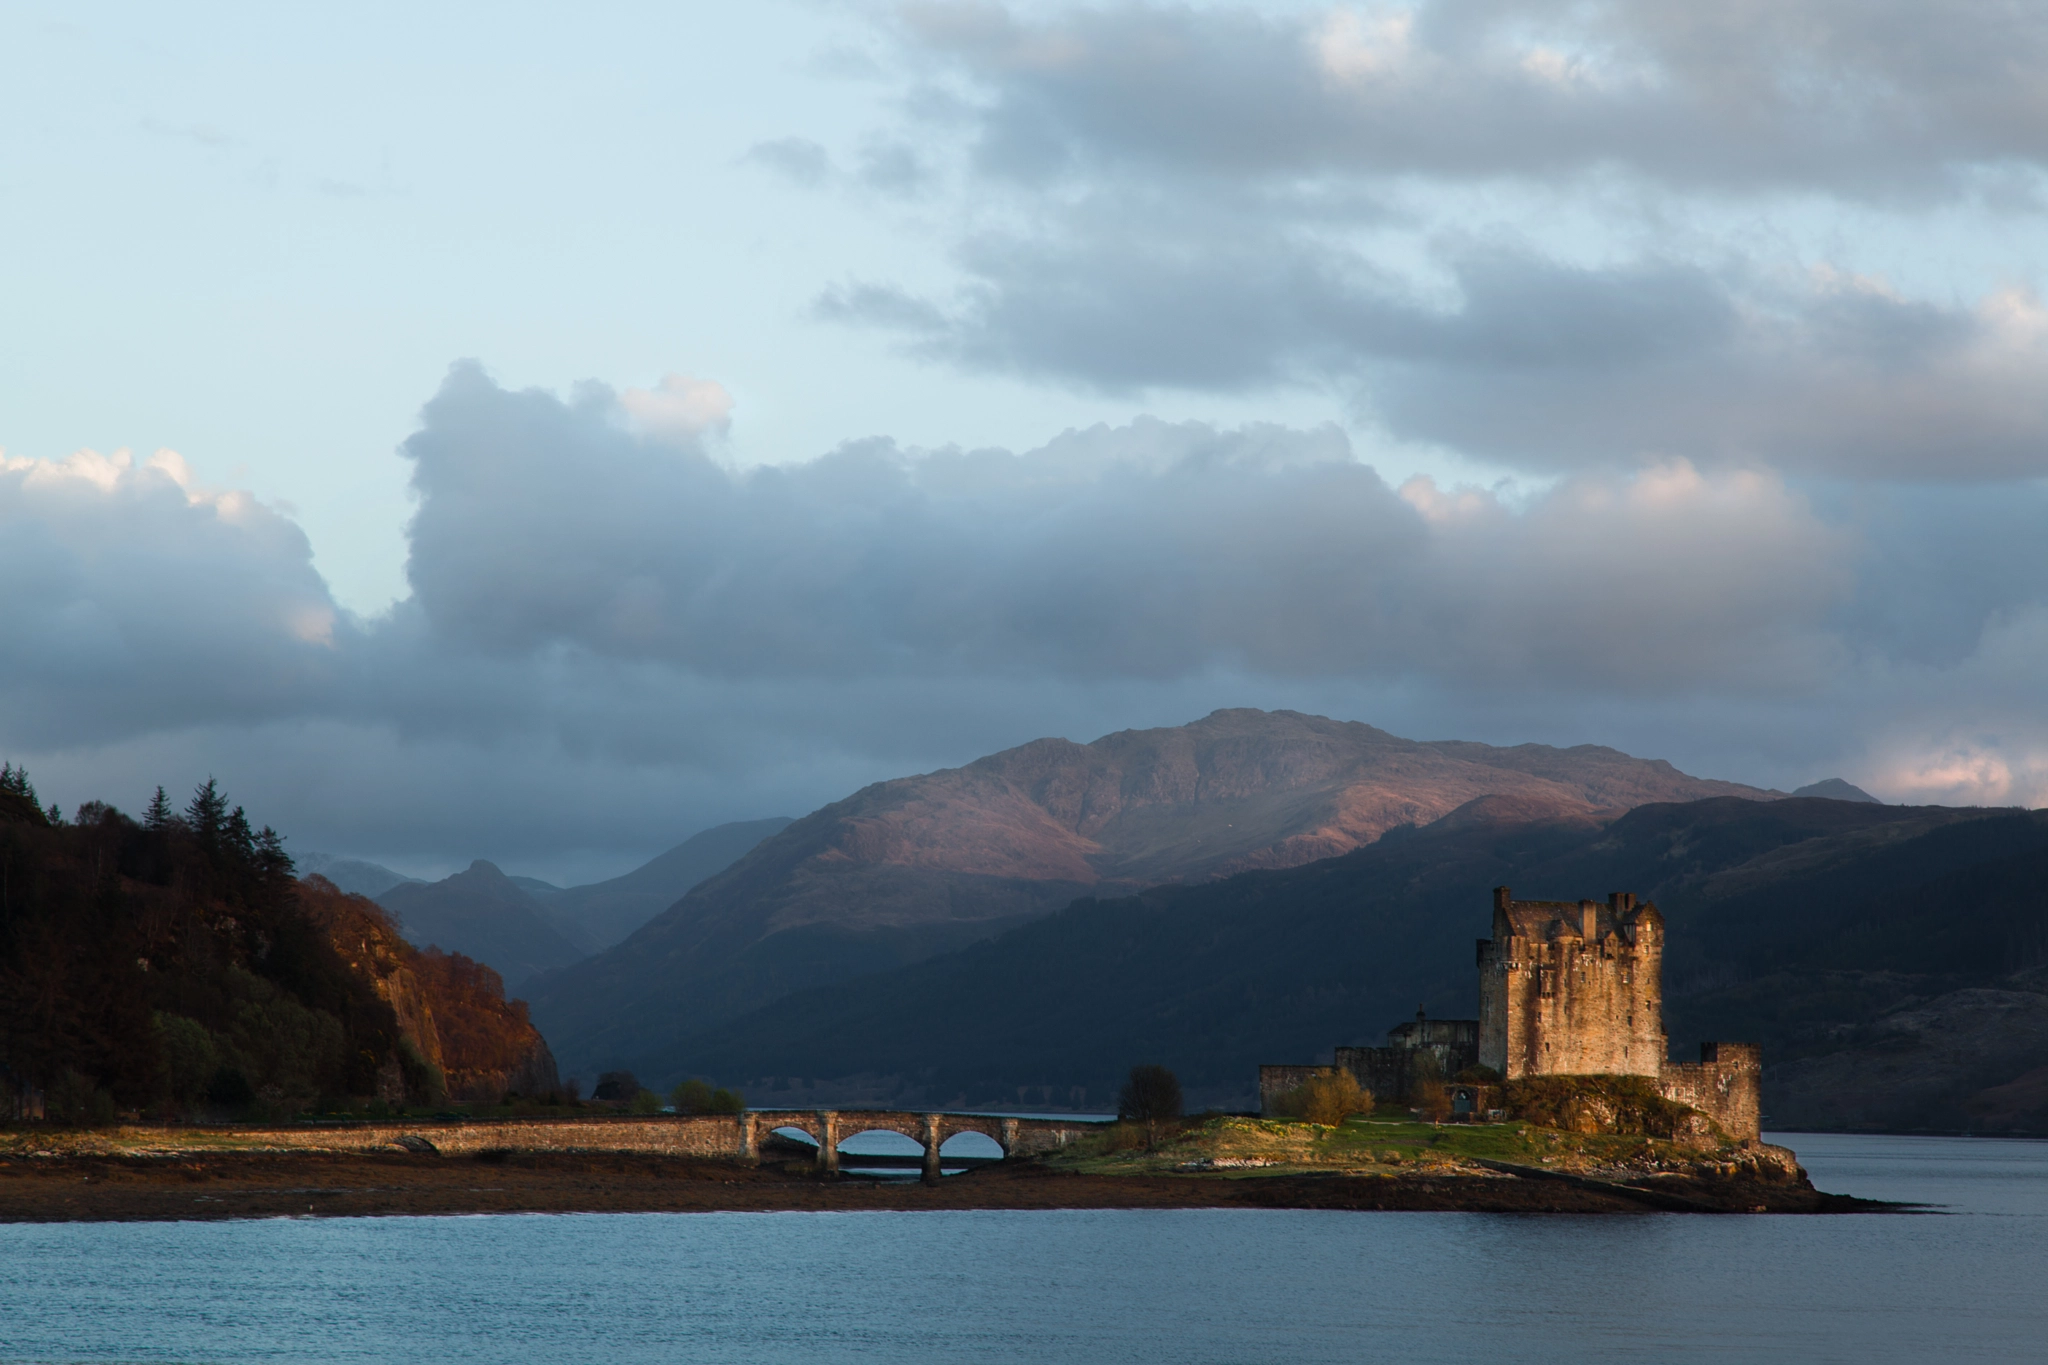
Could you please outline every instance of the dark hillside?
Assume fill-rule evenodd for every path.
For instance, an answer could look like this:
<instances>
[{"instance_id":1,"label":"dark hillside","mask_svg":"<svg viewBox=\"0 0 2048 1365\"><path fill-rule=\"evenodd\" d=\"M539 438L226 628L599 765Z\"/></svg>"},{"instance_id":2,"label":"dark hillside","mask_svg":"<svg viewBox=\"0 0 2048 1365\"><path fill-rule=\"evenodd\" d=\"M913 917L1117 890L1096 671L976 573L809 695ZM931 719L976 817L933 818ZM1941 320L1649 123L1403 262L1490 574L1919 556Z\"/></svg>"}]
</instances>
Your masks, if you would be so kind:
<instances>
[{"instance_id":1,"label":"dark hillside","mask_svg":"<svg viewBox=\"0 0 2048 1365\"><path fill-rule=\"evenodd\" d=\"M1348 855L1301 868L1075 906L994 940L906 969L795 996L689 1041L688 1067L766 1085L807 1077L858 1095L937 1103L1102 1105L1134 1058L1165 1061L1203 1102L1245 1103L1259 1061L1326 1059L1333 1044L1372 1041L1421 1002L1434 1014L1471 1016L1477 1003L1471 944L1488 931L1491 886L1509 883L1520 896L1566 898L1632 888L1660 903L1671 931L1665 1018L1679 1057L1709 1036L1763 1042L1777 1076L1802 1059L1828 1057L1836 1099L1875 1081L1863 1047L1931 1047L1987 1015L1979 995L1936 1009L1957 993L1995 989L2012 1010L2048 1005L2026 973L2048 963L2048 815L1802 799L1768 803L1730 799L1642 807L1615 821L1525 821L1497 797ZM2007 1055L1934 1095L1860 1126L1971 1126L1962 1113L1974 1094L2048 1061ZM1806 1123L1824 1122L1816 1081L1797 1094L1767 1085L1767 1102Z\"/></svg>"},{"instance_id":2,"label":"dark hillside","mask_svg":"<svg viewBox=\"0 0 2048 1365\"><path fill-rule=\"evenodd\" d=\"M789 817L772 818L723 824L700 832L634 870L614 879L540 894L554 921L577 931L598 950L612 946L668 908L697 885L727 868L762 842L794 823Z\"/></svg>"},{"instance_id":3,"label":"dark hillside","mask_svg":"<svg viewBox=\"0 0 2048 1365\"><path fill-rule=\"evenodd\" d=\"M536 974L568 965L588 955L592 945L572 938L554 921L541 901L488 861L476 860L464 871L433 883L405 882L379 893L374 899L394 916L406 938L415 945L457 952L490 964L516 990Z\"/></svg>"}]
</instances>

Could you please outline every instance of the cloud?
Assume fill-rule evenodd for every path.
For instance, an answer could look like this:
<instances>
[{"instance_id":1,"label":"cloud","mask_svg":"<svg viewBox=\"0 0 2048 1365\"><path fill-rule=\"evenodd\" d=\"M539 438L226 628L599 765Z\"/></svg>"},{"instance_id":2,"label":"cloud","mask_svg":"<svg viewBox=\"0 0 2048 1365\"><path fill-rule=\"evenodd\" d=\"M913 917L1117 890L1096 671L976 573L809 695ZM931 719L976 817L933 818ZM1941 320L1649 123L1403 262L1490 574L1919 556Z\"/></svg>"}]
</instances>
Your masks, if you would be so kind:
<instances>
[{"instance_id":1,"label":"cloud","mask_svg":"<svg viewBox=\"0 0 2048 1365\"><path fill-rule=\"evenodd\" d=\"M0 638L0 704L8 741L44 746L122 736L186 724L296 714L331 688L353 630L311 565L311 547L295 523L244 492L203 490L175 452L161 451L138 466L126 450L107 455L83 450L63 460L0 459Z\"/></svg>"},{"instance_id":2,"label":"cloud","mask_svg":"<svg viewBox=\"0 0 2048 1365\"><path fill-rule=\"evenodd\" d=\"M1735 192L1815 189L1879 200L1960 193L1979 169L2048 164L2048 99L2035 75L2048 59L2048 18L2033 8L1983 0L1939 7L1819 0L1703 7L1683 0L1436 0L1432 3L1276 13L1246 6L1115 5L1037 12L1001 5L908 5L900 29L914 46L949 65L977 96L976 157L990 172L1028 179L1109 167L1188 176L1420 175L1465 179L1546 177L1614 170L1672 185Z\"/></svg>"},{"instance_id":3,"label":"cloud","mask_svg":"<svg viewBox=\"0 0 2048 1365\"><path fill-rule=\"evenodd\" d=\"M897 141L921 142L933 184L949 176L952 213L937 220L954 279L914 290L873 276L824 285L813 315L895 337L907 354L938 365L1120 396L1316 389L1337 396L1363 424L1494 467L1551 474L1679 455L1703 467L1771 466L1789 474L1926 481L2027 479L2048 471L2048 333L2038 253L2003 246L2047 206L2048 96L2033 74L2048 51L2048 15L1985 0L1950 9L1805 0L1775 6L1438 0L1415 6L1313 9L1123 4L1044 10L994 4L906 6L894 27L905 67ZM1902 285L1873 261L1921 275Z\"/></svg>"},{"instance_id":4,"label":"cloud","mask_svg":"<svg viewBox=\"0 0 2048 1365\"><path fill-rule=\"evenodd\" d=\"M874 284L826 292L822 317L897 332L920 354L979 370L1018 373L1125 394L1158 387L1234 391L1305 382L1346 390L1394 436L1440 444L1507 467L1554 471L1678 453L1696 461L1877 478L2004 479L2048 473L2048 310L2029 289L2005 287L1966 307L1904 299L1878 281L1822 270L1789 275L1655 257L1592 267L1569 266L1518 250L1470 248L1445 256L1453 298L1442 302L1352 253L1263 225L1215 231L1203 221L1150 234L1107 212L1065 232L975 239L960 251L970 283L944 304Z\"/></svg>"},{"instance_id":5,"label":"cloud","mask_svg":"<svg viewBox=\"0 0 2048 1365\"><path fill-rule=\"evenodd\" d=\"M1339 430L1140 421L1067 432L1029 452L855 442L808 462L738 471L711 458L700 435L646 427L611 388L509 391L469 362L453 368L405 446L420 501L410 529L412 595L375 621L336 611L295 525L248 494L200 489L175 457L8 461L0 474L0 624L21 647L0 654L0 743L67 806L90 795L128 804L212 772L304 846L378 855L430 872L486 855L567 876L615 872L702 824L813 807L867 781L952 763L1051 732L1084 739L1125 726L1180 723L1221 705L1297 706L1426 736L1621 744L1723 775L1784 784L1840 772L1885 794L2032 800L2048 743L2034 716L2048 651L2048 571L2005 533L2048 514L2048 492L1845 485L1816 497L1765 471L1705 468L1677 457L1520 490L1385 483Z\"/></svg>"},{"instance_id":6,"label":"cloud","mask_svg":"<svg viewBox=\"0 0 2048 1365\"><path fill-rule=\"evenodd\" d=\"M701 380L678 374L667 374L653 390L627 388L619 395L620 404L639 431L659 438L690 445L706 434L722 434L729 428L734 401L728 391L715 381Z\"/></svg>"},{"instance_id":7,"label":"cloud","mask_svg":"<svg viewBox=\"0 0 2048 1365\"><path fill-rule=\"evenodd\" d=\"M858 443L806 464L730 472L698 451L654 446L623 432L597 389L571 400L500 390L476 367L461 366L425 410L423 429L406 443L420 494L409 573L417 604L440 637L506 656L561 646L725 677L947 674L1172 678L1222 664L1285 677L1460 670L1477 677L1565 676L1590 665L1616 685L1809 669L1811 650L1796 643L1847 590L1846 546L1776 480L1751 473L1709 477L1677 461L1626 478L1573 480L1518 513L1479 493L1471 515L1429 518L1354 458L1340 434L1150 422L1064 437L1041 451L902 451L887 442Z\"/></svg>"},{"instance_id":8,"label":"cloud","mask_svg":"<svg viewBox=\"0 0 2048 1365\"><path fill-rule=\"evenodd\" d=\"M805 188L819 187L833 176L833 165L829 152L819 143L802 137L784 137L754 144L742 159L762 166Z\"/></svg>"}]
</instances>

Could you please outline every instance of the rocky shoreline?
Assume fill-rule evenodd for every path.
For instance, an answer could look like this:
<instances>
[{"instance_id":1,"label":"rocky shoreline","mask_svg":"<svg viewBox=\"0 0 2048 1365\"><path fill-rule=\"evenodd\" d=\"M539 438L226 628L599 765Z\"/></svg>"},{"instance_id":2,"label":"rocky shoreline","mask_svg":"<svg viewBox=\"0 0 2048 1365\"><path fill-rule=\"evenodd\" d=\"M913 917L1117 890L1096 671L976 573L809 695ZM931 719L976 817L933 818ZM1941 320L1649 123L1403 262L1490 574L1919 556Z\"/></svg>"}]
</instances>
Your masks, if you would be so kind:
<instances>
[{"instance_id":1,"label":"rocky shoreline","mask_svg":"<svg viewBox=\"0 0 2048 1365\"><path fill-rule=\"evenodd\" d=\"M1656 1179L1623 1184L1539 1170L1497 1169L1481 1174L1214 1173L1115 1175L1074 1173L1031 1161L1003 1163L924 1185L912 1180L819 1176L774 1166L632 1153L490 1152L460 1157L394 1152L243 1152L174 1156L67 1155L0 1158L0 1222L216 1220L231 1218L569 1213L1243 1208L1526 1213L1827 1213L1899 1211L1901 1206L1815 1191L1807 1181Z\"/></svg>"}]
</instances>

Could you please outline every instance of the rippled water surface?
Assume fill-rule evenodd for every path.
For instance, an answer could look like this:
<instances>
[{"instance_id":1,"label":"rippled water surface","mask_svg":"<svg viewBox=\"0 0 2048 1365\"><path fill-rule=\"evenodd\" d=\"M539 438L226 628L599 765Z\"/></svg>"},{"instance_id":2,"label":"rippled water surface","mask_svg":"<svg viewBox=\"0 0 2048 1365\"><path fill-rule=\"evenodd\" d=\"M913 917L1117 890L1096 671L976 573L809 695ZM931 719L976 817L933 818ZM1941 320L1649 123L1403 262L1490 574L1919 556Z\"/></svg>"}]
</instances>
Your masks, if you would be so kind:
<instances>
[{"instance_id":1,"label":"rippled water surface","mask_svg":"<svg viewBox=\"0 0 2048 1365\"><path fill-rule=\"evenodd\" d=\"M2040 1361L2048 1358L2048 1142L1794 1136L1788 1138L1823 1189L1946 1205L1944 1214L1827 1217L1645 1215L1590 1217L1264 1211L615 1215L286 1220L175 1224L0 1226L0 1361L137 1361L966 1362L1575 1361Z\"/></svg>"}]
</instances>

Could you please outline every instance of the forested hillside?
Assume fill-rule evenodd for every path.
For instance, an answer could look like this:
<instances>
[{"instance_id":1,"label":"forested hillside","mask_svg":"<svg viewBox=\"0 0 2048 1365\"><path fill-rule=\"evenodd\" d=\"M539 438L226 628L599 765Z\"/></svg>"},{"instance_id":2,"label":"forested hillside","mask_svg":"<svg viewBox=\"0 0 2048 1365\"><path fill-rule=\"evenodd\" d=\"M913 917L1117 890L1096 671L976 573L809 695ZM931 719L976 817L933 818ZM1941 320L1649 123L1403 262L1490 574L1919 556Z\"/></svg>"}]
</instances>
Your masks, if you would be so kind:
<instances>
[{"instance_id":1,"label":"forested hillside","mask_svg":"<svg viewBox=\"0 0 2048 1365\"><path fill-rule=\"evenodd\" d=\"M53 1120L104 1120L118 1113L278 1115L369 1100L439 1102L450 1084L490 1085L498 1072L532 1086L553 1081L553 1063L518 1003L504 1001L495 979L461 960L418 954L374 904L319 881L299 883L277 833L253 824L209 779L179 812L161 794L139 822L103 803L86 803L67 821L41 807L25 775L9 766L0 772L0 1116L45 1107Z\"/></svg>"}]
</instances>

